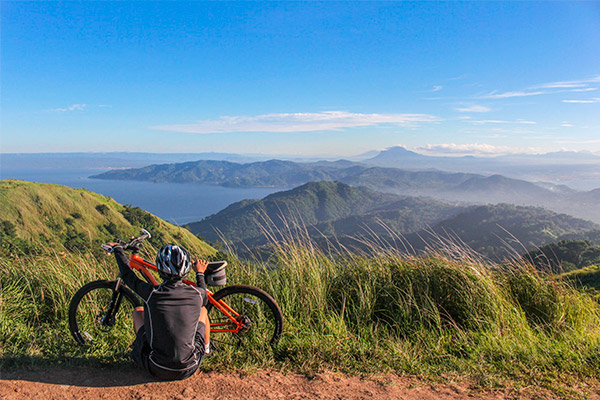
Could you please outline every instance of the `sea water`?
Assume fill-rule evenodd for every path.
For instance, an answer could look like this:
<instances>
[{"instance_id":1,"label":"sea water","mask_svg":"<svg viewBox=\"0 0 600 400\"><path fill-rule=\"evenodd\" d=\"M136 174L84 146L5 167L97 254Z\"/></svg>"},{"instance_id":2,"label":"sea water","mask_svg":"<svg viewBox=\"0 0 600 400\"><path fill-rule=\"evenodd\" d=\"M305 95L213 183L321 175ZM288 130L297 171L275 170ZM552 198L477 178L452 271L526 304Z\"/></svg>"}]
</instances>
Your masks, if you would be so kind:
<instances>
[{"instance_id":1,"label":"sea water","mask_svg":"<svg viewBox=\"0 0 600 400\"><path fill-rule=\"evenodd\" d=\"M158 183L137 181L92 179L88 177L107 171L106 169L68 169L62 168L44 169L3 168L0 171L0 179L19 179L34 182L40 182L60 184L73 188L83 188L107 196L111 197L121 204L131 204L156 215L165 220L180 225L200 220L221 210L232 203L245 199L260 199L283 188L228 188L203 184L183 183Z\"/></svg>"}]
</instances>

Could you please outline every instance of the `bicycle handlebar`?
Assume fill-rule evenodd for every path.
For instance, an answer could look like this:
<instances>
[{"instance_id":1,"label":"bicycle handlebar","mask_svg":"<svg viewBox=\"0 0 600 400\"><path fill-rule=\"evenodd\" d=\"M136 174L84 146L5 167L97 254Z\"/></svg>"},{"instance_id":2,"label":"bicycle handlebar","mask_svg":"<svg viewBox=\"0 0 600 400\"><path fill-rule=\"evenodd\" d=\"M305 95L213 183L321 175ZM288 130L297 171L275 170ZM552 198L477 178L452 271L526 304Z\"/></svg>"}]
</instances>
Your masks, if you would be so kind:
<instances>
[{"instance_id":1,"label":"bicycle handlebar","mask_svg":"<svg viewBox=\"0 0 600 400\"><path fill-rule=\"evenodd\" d=\"M142 228L141 231L141 235L137 237L131 237L129 242L125 242L120 239L115 239L115 242L121 245L124 250L132 250L136 251L139 250L139 245L147 239L151 238L151 234L146 230ZM106 244L102 244L101 246L103 250L104 250L109 254L113 252L114 248Z\"/></svg>"}]
</instances>

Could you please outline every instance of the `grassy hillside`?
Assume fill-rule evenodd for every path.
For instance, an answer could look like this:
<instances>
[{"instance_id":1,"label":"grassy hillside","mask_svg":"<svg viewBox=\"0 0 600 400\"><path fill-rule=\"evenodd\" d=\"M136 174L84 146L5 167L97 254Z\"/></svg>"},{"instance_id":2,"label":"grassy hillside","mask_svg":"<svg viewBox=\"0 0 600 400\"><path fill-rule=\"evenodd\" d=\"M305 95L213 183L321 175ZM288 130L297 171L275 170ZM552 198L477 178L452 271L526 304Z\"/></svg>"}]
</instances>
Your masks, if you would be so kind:
<instances>
[{"instance_id":1,"label":"grassy hillside","mask_svg":"<svg viewBox=\"0 0 600 400\"><path fill-rule=\"evenodd\" d=\"M577 286L582 286L591 289L593 289L600 292L600 264L596 265L593 265L568 272L561 275L563 278ZM596 298L600 300L600 296Z\"/></svg>"},{"instance_id":2,"label":"grassy hillside","mask_svg":"<svg viewBox=\"0 0 600 400\"><path fill-rule=\"evenodd\" d=\"M186 230L171 224L136 207L124 206L107 197L81 189L73 189L59 185L11 180L2 180L0 184L0 255L14 255L56 253L65 252L102 254L100 244L117 237L126 239L130 236L139 234L141 228L146 228L153 236L149 244L159 247L168 242L178 243L186 247L194 254L203 255L213 253L213 249Z\"/></svg>"},{"instance_id":3,"label":"grassy hillside","mask_svg":"<svg viewBox=\"0 0 600 400\"><path fill-rule=\"evenodd\" d=\"M312 374L319 371L331 370L354 374L414 374L430 379L465 379L483 387L542 385L554 389L559 397L585 398L583 381L600 377L600 306L589 294L575 290L564 282L538 272L530 266L513 264L510 268L499 270L470 258L466 251L448 258L440 253L408 258L385 250L368 258L349 255L330 256L318 251L310 239L299 237L281 243L274 248L275 257L270 265L244 263L232 257L228 269L228 282L255 285L267 290L278 302L285 316L284 334L279 345L273 350L266 346L226 347L205 360L202 369L207 371L263 368ZM82 263L75 257L0 260L0 369L26 365L70 364L105 365L115 364L132 365L129 354L133 333L130 328L123 330L119 345L108 348L78 347L68 334L66 313L70 296L85 282L107 276L105 263ZM26 268L34 262L39 268Z\"/></svg>"},{"instance_id":4,"label":"grassy hillside","mask_svg":"<svg viewBox=\"0 0 600 400\"><path fill-rule=\"evenodd\" d=\"M574 240L563 240L558 242L549 244L533 250L522 257L531 262L540 270L549 270L555 273L567 272L587 267L594 264L600 264L600 246L593 245L590 241Z\"/></svg>"},{"instance_id":5,"label":"grassy hillside","mask_svg":"<svg viewBox=\"0 0 600 400\"><path fill-rule=\"evenodd\" d=\"M596 245L600 245L600 229L595 229L590 231L578 233L569 234L565 235L560 238L562 240L582 240L589 241Z\"/></svg>"},{"instance_id":6,"label":"grassy hillside","mask_svg":"<svg viewBox=\"0 0 600 400\"><path fill-rule=\"evenodd\" d=\"M499 267L484 263L467 250L456 245L447 253L431 252L417 256L402 255L390 249L375 248L368 258L347 253L325 254L308 236L297 236L274 244L269 264L241 261L231 254L227 271L229 284L251 284L262 288L275 297L285 315L284 335L276 349L266 346L224 347L201 365L204 371L265 368L309 374L327 369L353 374L413 374L435 380L465 379L483 387L542 385L551 389L561 398L586 398L585 380L600 378L600 305L590 292L576 290L568 280L539 272L531 265L521 262ZM33 247L28 255L15 253L20 249L8 246L0 256L0 370L23 366L80 365L132 365L129 353L134 334L129 322L114 335L118 344L107 347L79 347L68 333L67 309L74 292L91 280L115 278L117 269L113 258L84 257L70 250L64 241L72 232L86 232L90 248L95 248L100 236L109 237L105 223L136 234L139 227L154 223L157 231L165 232L159 240L176 241L199 253L213 251L190 234L140 210L118 204L107 198L83 190L17 181L1 181L2 242L16 246L31 242ZM598 269L591 268L568 275L582 282L598 282ZM341 208L324 208L334 215ZM45 248L35 247L43 241Z\"/></svg>"},{"instance_id":7,"label":"grassy hillside","mask_svg":"<svg viewBox=\"0 0 600 400\"><path fill-rule=\"evenodd\" d=\"M407 197L393 202L379 205L373 209L363 214L350 216L320 223L314 226L315 233L331 236L353 236L366 234L384 236L392 232L403 234L411 233L425 228L460 212L464 207L452 205L427 198ZM314 231L309 228L309 232Z\"/></svg>"}]
</instances>

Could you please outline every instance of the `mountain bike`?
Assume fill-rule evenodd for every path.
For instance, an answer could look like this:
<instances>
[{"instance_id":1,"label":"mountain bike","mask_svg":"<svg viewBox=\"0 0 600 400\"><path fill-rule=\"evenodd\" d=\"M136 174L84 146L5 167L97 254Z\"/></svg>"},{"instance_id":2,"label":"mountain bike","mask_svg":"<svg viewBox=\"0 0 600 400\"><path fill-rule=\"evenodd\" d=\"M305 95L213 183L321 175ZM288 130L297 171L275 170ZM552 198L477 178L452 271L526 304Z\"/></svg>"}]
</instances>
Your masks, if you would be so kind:
<instances>
[{"instance_id":1,"label":"mountain bike","mask_svg":"<svg viewBox=\"0 0 600 400\"><path fill-rule=\"evenodd\" d=\"M231 285L214 293L207 289L208 304L206 306L210 319L211 341L217 343L216 347L223 345L261 346L267 344L275 346L279 340L283 329L283 320L282 313L276 301L266 292L256 287L245 285ZM122 280L120 276L114 281L100 280L88 283L76 292L69 305L69 328L76 342L81 345L86 345L109 349L133 335L132 311L137 307L143 305L140 299ZM141 236L132 237L128 243L117 239L115 241L122 245L124 250L131 251L129 263L131 269L139 271L145 280L155 286L160 285L151 271L157 271L157 266L139 256L140 248L143 242L151 237L149 232L143 229ZM224 283L226 261L210 262L205 273L207 284ZM112 251L109 245L101 245L108 254ZM182 282L196 287L194 282L187 280Z\"/></svg>"}]
</instances>

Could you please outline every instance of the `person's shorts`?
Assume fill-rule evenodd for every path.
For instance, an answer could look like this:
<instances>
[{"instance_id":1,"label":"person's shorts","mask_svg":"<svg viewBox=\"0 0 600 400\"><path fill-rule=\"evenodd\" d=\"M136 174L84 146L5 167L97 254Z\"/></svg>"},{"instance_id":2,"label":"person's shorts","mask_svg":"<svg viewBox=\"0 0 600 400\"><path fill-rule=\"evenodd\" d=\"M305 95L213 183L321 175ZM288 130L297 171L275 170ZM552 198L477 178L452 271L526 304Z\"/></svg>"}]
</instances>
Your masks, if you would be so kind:
<instances>
[{"instance_id":1,"label":"person's shorts","mask_svg":"<svg viewBox=\"0 0 600 400\"><path fill-rule=\"evenodd\" d=\"M149 372L149 357L151 350L152 350L148 341L145 334L145 326L143 326L137 331L131 355L133 360L139 368Z\"/></svg>"},{"instance_id":2,"label":"person's shorts","mask_svg":"<svg viewBox=\"0 0 600 400\"><path fill-rule=\"evenodd\" d=\"M145 325L138 330L131 354L132 358L138 367L148 372L155 377L164 380L178 380L185 379L193 375L200 365L205 354L205 324L200 321L195 336L195 351L199 360L198 363L185 370L175 370L165 369L158 366L150 360L150 354L152 350L146 336Z\"/></svg>"}]
</instances>

